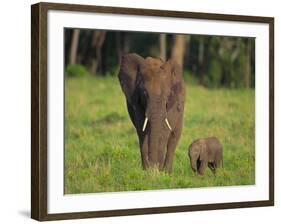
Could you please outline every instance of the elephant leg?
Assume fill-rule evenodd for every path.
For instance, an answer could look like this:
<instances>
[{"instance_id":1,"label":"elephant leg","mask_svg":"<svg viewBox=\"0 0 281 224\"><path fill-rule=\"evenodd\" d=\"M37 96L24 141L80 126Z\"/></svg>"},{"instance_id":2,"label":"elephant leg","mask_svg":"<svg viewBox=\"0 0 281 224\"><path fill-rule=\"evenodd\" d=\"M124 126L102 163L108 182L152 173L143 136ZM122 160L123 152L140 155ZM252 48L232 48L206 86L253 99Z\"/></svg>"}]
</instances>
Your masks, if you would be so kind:
<instances>
[{"instance_id":1,"label":"elephant leg","mask_svg":"<svg viewBox=\"0 0 281 224\"><path fill-rule=\"evenodd\" d=\"M215 163L209 162L208 165L208 167L212 170L216 169L215 168Z\"/></svg>"},{"instance_id":2,"label":"elephant leg","mask_svg":"<svg viewBox=\"0 0 281 224\"><path fill-rule=\"evenodd\" d=\"M145 169L149 168L148 153L148 139L147 135L143 135L138 138L141 138L140 141L141 154L142 162L143 169Z\"/></svg>"},{"instance_id":3,"label":"elephant leg","mask_svg":"<svg viewBox=\"0 0 281 224\"><path fill-rule=\"evenodd\" d=\"M200 162L200 166L198 171L199 175L204 175L205 169L206 169L208 165L208 161L201 160Z\"/></svg>"},{"instance_id":4,"label":"elephant leg","mask_svg":"<svg viewBox=\"0 0 281 224\"><path fill-rule=\"evenodd\" d=\"M215 162L213 163L208 163L208 166L213 173L215 174L216 172L216 167Z\"/></svg>"},{"instance_id":5,"label":"elephant leg","mask_svg":"<svg viewBox=\"0 0 281 224\"><path fill-rule=\"evenodd\" d=\"M173 172L172 171L173 161L176 148L176 146L180 138L182 129L182 117L178 122L179 125L176 126L175 131L174 129L172 133L170 133L170 136L168 140L167 146L167 150L164 163L164 169L169 173Z\"/></svg>"},{"instance_id":6,"label":"elephant leg","mask_svg":"<svg viewBox=\"0 0 281 224\"><path fill-rule=\"evenodd\" d=\"M201 162L198 158L196 162L197 168L197 170L198 172L201 164Z\"/></svg>"},{"instance_id":7,"label":"elephant leg","mask_svg":"<svg viewBox=\"0 0 281 224\"><path fill-rule=\"evenodd\" d=\"M169 173L173 172L172 171L173 162L176 146L179 139L179 137L177 136L171 135L168 141L167 148L166 156L165 158L164 165L164 169Z\"/></svg>"},{"instance_id":8,"label":"elephant leg","mask_svg":"<svg viewBox=\"0 0 281 224\"><path fill-rule=\"evenodd\" d=\"M196 173L198 169L197 168L197 159L196 158L192 158L190 159L191 165L191 167L194 173L195 172Z\"/></svg>"},{"instance_id":9,"label":"elephant leg","mask_svg":"<svg viewBox=\"0 0 281 224\"><path fill-rule=\"evenodd\" d=\"M127 108L132 122L136 129L139 139L139 143L141 155L141 157L143 169L147 169L149 167L148 154L148 139L147 135L144 134L142 130L143 118L144 117L140 107L137 105L131 105L127 100Z\"/></svg>"},{"instance_id":10,"label":"elephant leg","mask_svg":"<svg viewBox=\"0 0 281 224\"><path fill-rule=\"evenodd\" d=\"M215 162L214 163L216 167L223 167L223 165L221 157L217 156L216 155Z\"/></svg>"}]
</instances>

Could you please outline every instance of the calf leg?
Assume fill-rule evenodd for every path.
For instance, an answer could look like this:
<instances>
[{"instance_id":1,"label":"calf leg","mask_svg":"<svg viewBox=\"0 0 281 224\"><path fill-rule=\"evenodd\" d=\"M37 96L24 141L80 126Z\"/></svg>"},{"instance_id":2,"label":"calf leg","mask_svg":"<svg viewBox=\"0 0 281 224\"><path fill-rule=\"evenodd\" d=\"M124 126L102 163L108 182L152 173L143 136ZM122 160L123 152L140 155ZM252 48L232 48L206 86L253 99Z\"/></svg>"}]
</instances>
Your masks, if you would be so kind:
<instances>
[{"instance_id":1,"label":"calf leg","mask_svg":"<svg viewBox=\"0 0 281 224\"><path fill-rule=\"evenodd\" d=\"M215 163L208 163L208 166L215 175L216 172L216 167Z\"/></svg>"},{"instance_id":2,"label":"calf leg","mask_svg":"<svg viewBox=\"0 0 281 224\"><path fill-rule=\"evenodd\" d=\"M200 166L198 171L199 175L204 175L205 170L208 165L208 162L203 160L200 161Z\"/></svg>"},{"instance_id":3,"label":"calf leg","mask_svg":"<svg viewBox=\"0 0 281 224\"><path fill-rule=\"evenodd\" d=\"M191 158L190 160L192 171L193 169L193 172L197 173L198 168L197 159Z\"/></svg>"}]
</instances>

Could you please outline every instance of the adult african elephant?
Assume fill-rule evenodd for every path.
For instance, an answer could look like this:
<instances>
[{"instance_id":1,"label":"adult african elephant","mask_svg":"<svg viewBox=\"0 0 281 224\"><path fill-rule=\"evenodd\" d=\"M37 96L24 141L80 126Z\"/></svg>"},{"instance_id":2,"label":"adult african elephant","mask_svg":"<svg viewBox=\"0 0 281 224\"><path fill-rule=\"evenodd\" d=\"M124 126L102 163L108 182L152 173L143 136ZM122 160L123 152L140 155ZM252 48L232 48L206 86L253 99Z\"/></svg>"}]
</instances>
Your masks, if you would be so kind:
<instances>
[{"instance_id":1,"label":"adult african elephant","mask_svg":"<svg viewBox=\"0 0 281 224\"><path fill-rule=\"evenodd\" d=\"M138 135L142 161L143 168L146 169L152 167L156 167L171 173L174 155L177 143L181 135L183 121L185 94L185 88L181 69L172 59L164 63L162 60L149 57L145 59L135 53L123 55L118 76L123 91L126 97L128 111L133 124L135 127Z\"/></svg>"}]
</instances>

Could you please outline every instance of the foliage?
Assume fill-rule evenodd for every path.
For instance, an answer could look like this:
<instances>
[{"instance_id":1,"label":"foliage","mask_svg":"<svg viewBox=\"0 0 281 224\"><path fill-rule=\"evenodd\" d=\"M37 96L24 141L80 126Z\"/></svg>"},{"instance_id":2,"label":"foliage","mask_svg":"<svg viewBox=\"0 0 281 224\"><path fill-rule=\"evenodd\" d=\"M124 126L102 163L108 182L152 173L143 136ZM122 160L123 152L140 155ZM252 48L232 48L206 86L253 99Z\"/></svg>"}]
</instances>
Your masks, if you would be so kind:
<instances>
[{"instance_id":1,"label":"foliage","mask_svg":"<svg viewBox=\"0 0 281 224\"><path fill-rule=\"evenodd\" d=\"M128 115L126 108L125 99L116 77L110 76L105 77L86 77L82 78L66 79L65 100L65 194L73 193L125 191L159 189L223 186L238 185L249 185L255 183L255 162L254 121L255 117L254 90L250 89L215 89L209 90L201 86L188 83L183 133L176 151L172 176L155 170L143 171L141 167L139 147L136 134ZM208 170L203 178L192 173L187 155L187 147L195 139L208 136L217 136L222 143L224 150L224 168L220 168L215 176Z\"/></svg>"},{"instance_id":2,"label":"foliage","mask_svg":"<svg viewBox=\"0 0 281 224\"><path fill-rule=\"evenodd\" d=\"M86 66L84 66L80 64L75 64L71 65L71 64L67 66L66 71L67 76L72 77L81 77L89 75L89 73L85 67Z\"/></svg>"},{"instance_id":3,"label":"foliage","mask_svg":"<svg viewBox=\"0 0 281 224\"><path fill-rule=\"evenodd\" d=\"M255 38L241 37L214 36L192 35L185 35L185 40L183 45L176 46L176 34L166 34L165 54L168 59L173 57L173 49L182 50L184 55L178 56L183 64L183 69L191 72L195 79L199 80L199 84L212 88L224 87L229 88L254 88L255 82ZM137 53L144 57L160 57L160 33L113 31L103 31L103 35L105 35L105 39L100 40L96 34L102 31L95 30L81 29L77 52L77 63L83 64L93 75L99 75L104 76L109 73L116 74L122 54L133 52ZM73 38L73 29L65 29L65 58L66 66L69 62L69 56ZM100 42L100 45L94 46L93 42Z\"/></svg>"},{"instance_id":4,"label":"foliage","mask_svg":"<svg viewBox=\"0 0 281 224\"><path fill-rule=\"evenodd\" d=\"M222 67L218 61L219 60L211 60L209 67L209 68L208 72L206 76L204 76L204 82L206 86L211 87L219 87L221 79L222 79Z\"/></svg>"}]
</instances>

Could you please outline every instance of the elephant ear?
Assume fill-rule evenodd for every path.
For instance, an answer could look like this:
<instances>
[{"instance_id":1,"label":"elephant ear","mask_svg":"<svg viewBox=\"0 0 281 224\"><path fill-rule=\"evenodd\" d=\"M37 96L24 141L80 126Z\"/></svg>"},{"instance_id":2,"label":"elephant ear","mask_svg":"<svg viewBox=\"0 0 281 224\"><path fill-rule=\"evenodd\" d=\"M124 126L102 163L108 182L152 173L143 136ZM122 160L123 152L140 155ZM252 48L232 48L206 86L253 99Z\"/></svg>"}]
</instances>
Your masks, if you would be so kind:
<instances>
[{"instance_id":1,"label":"elephant ear","mask_svg":"<svg viewBox=\"0 0 281 224\"><path fill-rule=\"evenodd\" d=\"M165 67L169 69L170 81L171 84L167 102L167 111L171 110L174 106L177 106L177 110L180 111L184 108L182 108L183 102L179 103L180 101L184 101L185 90L184 89L184 84L182 74L182 70L181 68L175 60L170 59L164 64L168 64Z\"/></svg>"},{"instance_id":2,"label":"elephant ear","mask_svg":"<svg viewBox=\"0 0 281 224\"><path fill-rule=\"evenodd\" d=\"M208 161L208 151L206 142L204 140L200 140L199 146L200 148L200 153L199 160L202 161Z\"/></svg>"},{"instance_id":3,"label":"elephant ear","mask_svg":"<svg viewBox=\"0 0 281 224\"><path fill-rule=\"evenodd\" d=\"M136 80L139 67L144 63L144 59L140 56L136 54L132 53L133 54L129 54L123 55L121 60L119 73L118 76L119 80L122 90L124 93L128 102L131 103L134 101L132 100L136 87Z\"/></svg>"}]
</instances>

